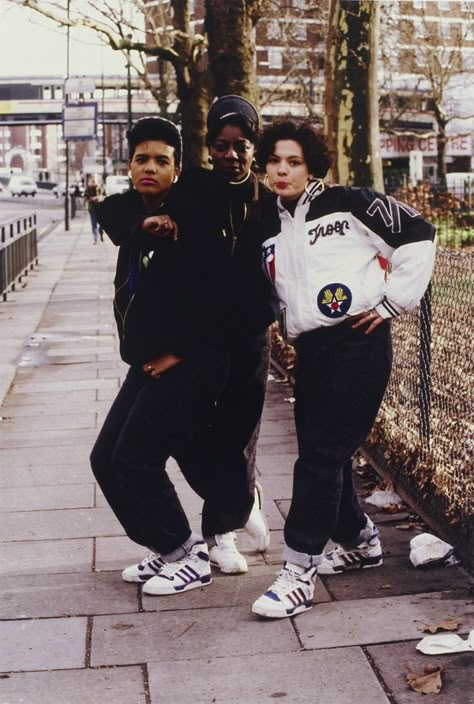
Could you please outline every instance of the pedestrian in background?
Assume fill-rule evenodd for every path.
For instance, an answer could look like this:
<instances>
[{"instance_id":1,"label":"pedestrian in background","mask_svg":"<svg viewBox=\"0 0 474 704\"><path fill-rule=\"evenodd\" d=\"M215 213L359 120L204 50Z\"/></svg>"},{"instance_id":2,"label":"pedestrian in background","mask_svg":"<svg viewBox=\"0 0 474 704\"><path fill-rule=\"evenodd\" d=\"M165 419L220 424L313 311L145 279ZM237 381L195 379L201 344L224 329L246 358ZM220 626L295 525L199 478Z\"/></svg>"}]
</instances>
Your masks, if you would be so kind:
<instances>
[{"instance_id":1,"label":"pedestrian in background","mask_svg":"<svg viewBox=\"0 0 474 704\"><path fill-rule=\"evenodd\" d=\"M97 213L98 204L104 199L105 192L102 186L98 182L95 176L89 178L84 195L85 204L89 214L91 224L93 239L93 243L97 245L99 235L102 242L103 240L103 231L98 222Z\"/></svg>"},{"instance_id":2,"label":"pedestrian in background","mask_svg":"<svg viewBox=\"0 0 474 704\"><path fill-rule=\"evenodd\" d=\"M322 181L331 163L325 137L309 123L287 119L264 129L256 157L278 199L264 213L265 234L262 253L265 270L280 299L283 332L296 347L295 420L299 453L294 468L292 499L284 530L283 568L273 585L253 604L252 611L261 616L280 619L311 609L316 575L321 574L341 574L347 570L381 566L383 558L378 529L360 507L352 482L352 455L367 437L380 407L390 374L392 353L389 321L417 305L430 281L435 255L435 228L412 208L370 189L336 186L327 189ZM329 538L336 543L335 549L324 555Z\"/></svg>"}]
</instances>

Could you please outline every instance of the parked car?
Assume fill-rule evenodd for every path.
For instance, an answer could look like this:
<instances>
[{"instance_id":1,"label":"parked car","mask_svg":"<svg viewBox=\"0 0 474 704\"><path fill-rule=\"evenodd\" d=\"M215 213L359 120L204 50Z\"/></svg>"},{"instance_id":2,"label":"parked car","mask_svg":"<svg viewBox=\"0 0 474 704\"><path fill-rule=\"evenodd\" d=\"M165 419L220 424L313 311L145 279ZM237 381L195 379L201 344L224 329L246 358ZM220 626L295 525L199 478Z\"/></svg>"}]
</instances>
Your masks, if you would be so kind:
<instances>
[{"instance_id":1,"label":"parked car","mask_svg":"<svg viewBox=\"0 0 474 704\"><path fill-rule=\"evenodd\" d=\"M128 191L130 188L130 181L127 175L112 175L106 177L105 188L107 196Z\"/></svg>"},{"instance_id":2,"label":"parked car","mask_svg":"<svg viewBox=\"0 0 474 704\"><path fill-rule=\"evenodd\" d=\"M78 196L83 197L84 193L84 188L81 184L77 184L69 184L69 194ZM52 191L56 197L60 197L60 196L64 197L66 193L66 186L65 182L61 182L53 187Z\"/></svg>"},{"instance_id":3,"label":"parked car","mask_svg":"<svg viewBox=\"0 0 474 704\"><path fill-rule=\"evenodd\" d=\"M12 196L17 195L17 196L24 195L30 195L34 197L37 191L37 186L35 181L33 178L25 176L14 176L9 180L8 188Z\"/></svg>"}]
</instances>

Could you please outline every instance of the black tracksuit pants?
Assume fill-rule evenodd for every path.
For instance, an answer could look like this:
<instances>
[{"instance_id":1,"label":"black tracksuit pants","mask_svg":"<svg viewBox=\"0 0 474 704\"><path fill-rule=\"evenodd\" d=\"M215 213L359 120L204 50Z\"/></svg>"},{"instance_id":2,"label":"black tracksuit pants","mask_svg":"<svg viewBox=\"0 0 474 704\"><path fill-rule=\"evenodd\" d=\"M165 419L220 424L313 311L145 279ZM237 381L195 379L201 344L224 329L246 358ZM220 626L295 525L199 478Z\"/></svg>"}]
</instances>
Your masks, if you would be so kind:
<instances>
[{"instance_id":1,"label":"black tracksuit pants","mask_svg":"<svg viewBox=\"0 0 474 704\"><path fill-rule=\"evenodd\" d=\"M202 534L207 538L244 527L253 505L256 467L256 451L267 382L270 354L270 333L266 331L238 347L234 347L231 353L229 376L213 410L209 423L206 419L189 444L184 445L175 457L184 475L191 486L201 497L205 498L202 517Z\"/></svg>"},{"instance_id":2,"label":"black tracksuit pants","mask_svg":"<svg viewBox=\"0 0 474 704\"><path fill-rule=\"evenodd\" d=\"M212 413L216 399L227 377L228 365L223 359L209 355L202 359L184 360L155 379L138 368L131 368L106 418L91 454L91 466L96 479L111 507L130 539L155 551L166 555L184 544L191 534L191 529L174 487L165 469L166 462L170 456L177 456L180 449L191 441L196 430ZM203 482L202 491L206 496L206 487Z\"/></svg>"},{"instance_id":3,"label":"black tracksuit pants","mask_svg":"<svg viewBox=\"0 0 474 704\"><path fill-rule=\"evenodd\" d=\"M365 327L353 329L351 320L334 326L318 329L302 334L296 342L298 357L295 391L295 418L299 455L295 465L292 501L284 532L285 546L284 558L292 562L293 552L308 555L321 555L329 538L339 543L352 542L366 523L366 517L358 501L352 482L351 457L369 434L382 401L390 373L392 356L390 325L387 321L380 325L369 335L365 334Z\"/></svg>"}]
</instances>

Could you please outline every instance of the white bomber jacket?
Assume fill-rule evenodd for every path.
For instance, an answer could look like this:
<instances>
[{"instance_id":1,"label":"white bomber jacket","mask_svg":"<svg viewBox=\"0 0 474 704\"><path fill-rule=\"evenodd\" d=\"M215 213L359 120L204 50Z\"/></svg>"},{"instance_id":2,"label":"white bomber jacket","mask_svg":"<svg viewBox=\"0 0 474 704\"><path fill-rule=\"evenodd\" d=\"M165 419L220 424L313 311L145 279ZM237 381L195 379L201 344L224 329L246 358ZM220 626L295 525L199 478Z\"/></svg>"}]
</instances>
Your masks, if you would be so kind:
<instances>
[{"instance_id":1,"label":"white bomber jacket","mask_svg":"<svg viewBox=\"0 0 474 704\"><path fill-rule=\"evenodd\" d=\"M337 186L325 189L320 181L316 181L301 196L292 216L277 199L278 214L263 219L267 229L262 247L263 268L274 285L284 314L287 335L291 340L306 331L339 323L348 317L374 308L384 318L389 319L415 307L425 292L433 270L435 255L435 228L413 208L368 188L345 187Z\"/></svg>"}]
</instances>

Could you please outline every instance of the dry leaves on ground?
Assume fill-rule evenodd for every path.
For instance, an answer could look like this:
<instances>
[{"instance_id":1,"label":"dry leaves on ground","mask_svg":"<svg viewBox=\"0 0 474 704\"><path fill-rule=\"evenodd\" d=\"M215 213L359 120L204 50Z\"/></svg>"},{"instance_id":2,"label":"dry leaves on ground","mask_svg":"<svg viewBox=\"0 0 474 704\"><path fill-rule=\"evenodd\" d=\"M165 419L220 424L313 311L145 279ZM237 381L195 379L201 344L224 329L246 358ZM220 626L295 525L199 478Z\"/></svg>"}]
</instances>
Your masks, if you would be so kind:
<instances>
[{"instance_id":1,"label":"dry leaves on ground","mask_svg":"<svg viewBox=\"0 0 474 704\"><path fill-rule=\"evenodd\" d=\"M418 629L424 632L429 632L433 634L437 633L439 631L453 631L457 630L459 626L459 622L453 619L444 619L441 623L433 625L434 624L424 624Z\"/></svg>"},{"instance_id":2,"label":"dry leaves on ground","mask_svg":"<svg viewBox=\"0 0 474 704\"><path fill-rule=\"evenodd\" d=\"M426 666L422 674L409 671L406 674L407 685L416 692L427 694L433 693L437 694L441 691L442 685L442 681L441 677L443 670L437 666Z\"/></svg>"}]
</instances>

